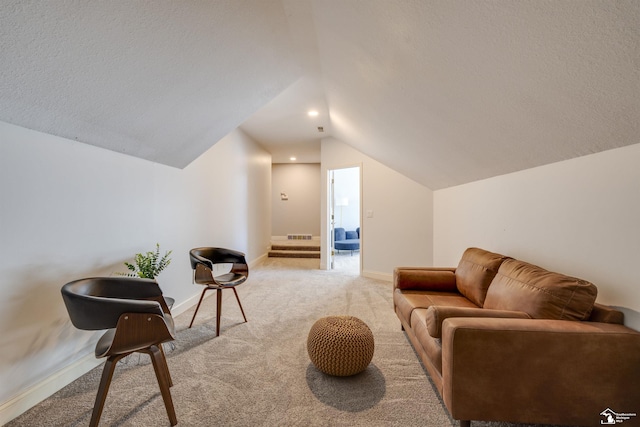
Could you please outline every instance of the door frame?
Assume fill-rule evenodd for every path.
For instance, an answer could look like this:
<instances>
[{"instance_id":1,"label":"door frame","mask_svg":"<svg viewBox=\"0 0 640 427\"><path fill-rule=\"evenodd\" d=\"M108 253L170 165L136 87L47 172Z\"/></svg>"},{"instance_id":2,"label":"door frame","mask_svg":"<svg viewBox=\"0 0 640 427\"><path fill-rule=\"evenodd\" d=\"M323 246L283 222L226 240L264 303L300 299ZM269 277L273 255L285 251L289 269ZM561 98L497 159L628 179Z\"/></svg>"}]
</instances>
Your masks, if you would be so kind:
<instances>
[{"instance_id":1,"label":"door frame","mask_svg":"<svg viewBox=\"0 0 640 427\"><path fill-rule=\"evenodd\" d=\"M334 268L333 233L333 229L335 225L335 198L333 182L333 174L335 170L358 168L359 182L358 194L359 200L359 210L358 214L360 226L360 238L359 275L362 275L364 260L364 242L365 228L363 222L363 164L361 162L351 164L343 165L327 168L325 177L326 181L326 190L323 198L325 203L326 209L323 220L325 227L320 227L326 229L326 235L321 244L321 268L330 270Z\"/></svg>"}]
</instances>

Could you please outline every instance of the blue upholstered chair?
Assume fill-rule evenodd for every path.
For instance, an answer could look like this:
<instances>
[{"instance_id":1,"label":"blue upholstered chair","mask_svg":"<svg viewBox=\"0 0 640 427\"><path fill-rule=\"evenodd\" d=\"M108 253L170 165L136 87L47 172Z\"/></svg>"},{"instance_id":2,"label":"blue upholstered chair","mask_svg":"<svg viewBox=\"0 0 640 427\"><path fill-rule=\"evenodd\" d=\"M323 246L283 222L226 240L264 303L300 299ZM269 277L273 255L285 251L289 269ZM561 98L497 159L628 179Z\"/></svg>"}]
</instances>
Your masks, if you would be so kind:
<instances>
[{"instance_id":1,"label":"blue upholstered chair","mask_svg":"<svg viewBox=\"0 0 640 427\"><path fill-rule=\"evenodd\" d=\"M334 249L338 251L343 250L350 250L352 255L354 250L360 250L360 230L359 226L355 231L345 231L345 228L339 227L334 229Z\"/></svg>"}]
</instances>

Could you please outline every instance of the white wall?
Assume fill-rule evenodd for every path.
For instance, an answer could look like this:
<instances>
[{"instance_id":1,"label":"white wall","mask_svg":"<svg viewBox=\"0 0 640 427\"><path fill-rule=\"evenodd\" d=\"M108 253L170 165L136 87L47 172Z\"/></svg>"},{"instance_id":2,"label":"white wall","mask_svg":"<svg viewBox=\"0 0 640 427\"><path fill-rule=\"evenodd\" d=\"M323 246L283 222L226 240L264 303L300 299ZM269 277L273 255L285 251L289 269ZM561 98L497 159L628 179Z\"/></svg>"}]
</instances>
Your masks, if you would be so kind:
<instances>
[{"instance_id":1,"label":"white wall","mask_svg":"<svg viewBox=\"0 0 640 427\"><path fill-rule=\"evenodd\" d=\"M597 286L599 291L598 302L622 307L629 326L640 330L640 275L638 267L640 260L640 144L622 148L434 192L434 264L440 266L456 266L464 249L471 246L477 246L536 264L551 270L589 280Z\"/></svg>"},{"instance_id":2,"label":"white wall","mask_svg":"<svg viewBox=\"0 0 640 427\"><path fill-rule=\"evenodd\" d=\"M234 131L186 168L180 170L0 122L0 317L0 425L79 374L71 368L86 359L85 369L94 365L93 346L100 334L76 330L69 321L60 293L63 284L74 279L125 271L123 261L130 261L135 253L152 250L158 241L162 250L173 249L172 264L157 278L165 293L177 299L176 310L185 310L201 289L192 284L187 250L200 245L230 247L245 252L250 261L265 255L270 235L271 156L240 131Z\"/></svg>"},{"instance_id":3,"label":"white wall","mask_svg":"<svg viewBox=\"0 0 640 427\"><path fill-rule=\"evenodd\" d=\"M320 164L272 164L272 194L271 198L272 212L272 235L277 236L285 236L289 234L311 234L315 236L320 236ZM287 194L289 200L281 200L281 191Z\"/></svg>"},{"instance_id":4,"label":"white wall","mask_svg":"<svg viewBox=\"0 0 640 427\"><path fill-rule=\"evenodd\" d=\"M362 206L363 218L361 224L361 252L362 274L369 277L391 280L394 267L415 265L426 266L432 265L433 209L433 191L398 173L334 138L322 139L321 153L322 165L322 235L323 249L321 257L321 268L327 268L328 253L326 248L330 247L330 241L327 231L327 170L356 166L361 166ZM367 217L366 211L372 211L373 217Z\"/></svg>"}]
</instances>

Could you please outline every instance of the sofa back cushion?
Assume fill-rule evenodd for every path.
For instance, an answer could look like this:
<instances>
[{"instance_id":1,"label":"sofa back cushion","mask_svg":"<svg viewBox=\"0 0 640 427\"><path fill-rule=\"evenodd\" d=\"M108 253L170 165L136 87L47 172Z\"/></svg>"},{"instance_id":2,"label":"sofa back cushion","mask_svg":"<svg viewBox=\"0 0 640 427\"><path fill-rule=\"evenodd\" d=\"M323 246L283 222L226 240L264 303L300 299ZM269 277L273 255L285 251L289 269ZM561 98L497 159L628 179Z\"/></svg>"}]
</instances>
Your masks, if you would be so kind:
<instances>
[{"instance_id":1,"label":"sofa back cushion","mask_svg":"<svg viewBox=\"0 0 640 427\"><path fill-rule=\"evenodd\" d=\"M548 271L540 267L521 261L509 259L502 264L487 293L484 308L491 309L522 311L528 313L532 318L566 320L587 320L593 308L597 294L597 287L589 282L576 278Z\"/></svg>"},{"instance_id":2,"label":"sofa back cushion","mask_svg":"<svg viewBox=\"0 0 640 427\"><path fill-rule=\"evenodd\" d=\"M346 231L346 239L349 240L356 240L359 238L357 232L355 231Z\"/></svg>"},{"instance_id":3,"label":"sofa back cushion","mask_svg":"<svg viewBox=\"0 0 640 427\"><path fill-rule=\"evenodd\" d=\"M468 299L481 308L484 303L488 288L497 273L500 266L507 257L502 255L477 248L468 248L463 254L458 266L455 271L456 281L458 291Z\"/></svg>"}]
</instances>

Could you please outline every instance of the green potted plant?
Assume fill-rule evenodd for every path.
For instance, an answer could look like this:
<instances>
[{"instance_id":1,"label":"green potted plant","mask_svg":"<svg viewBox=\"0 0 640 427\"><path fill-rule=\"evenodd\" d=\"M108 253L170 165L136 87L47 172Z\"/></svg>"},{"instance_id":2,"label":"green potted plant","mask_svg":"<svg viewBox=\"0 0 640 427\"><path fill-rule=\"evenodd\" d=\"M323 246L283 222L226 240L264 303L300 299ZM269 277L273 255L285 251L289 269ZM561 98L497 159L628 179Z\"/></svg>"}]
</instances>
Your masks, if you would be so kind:
<instances>
[{"instance_id":1,"label":"green potted plant","mask_svg":"<svg viewBox=\"0 0 640 427\"><path fill-rule=\"evenodd\" d=\"M125 265L130 272L118 274L130 277L136 277L154 279L170 264L171 260L170 256L173 251L168 251L162 256L160 256L160 245L156 243L156 247L155 251L149 251L145 253L139 253L135 255L134 263L124 262Z\"/></svg>"}]
</instances>

